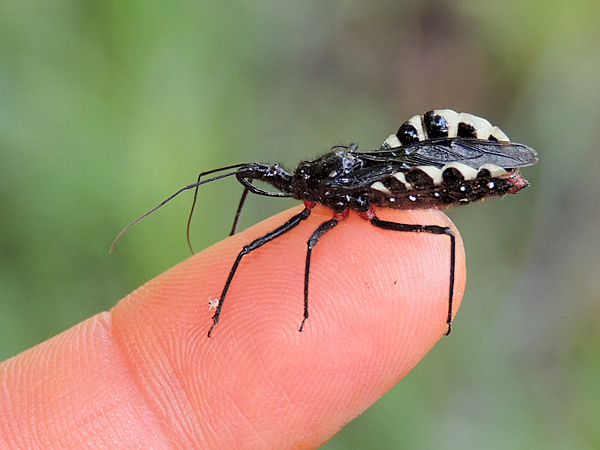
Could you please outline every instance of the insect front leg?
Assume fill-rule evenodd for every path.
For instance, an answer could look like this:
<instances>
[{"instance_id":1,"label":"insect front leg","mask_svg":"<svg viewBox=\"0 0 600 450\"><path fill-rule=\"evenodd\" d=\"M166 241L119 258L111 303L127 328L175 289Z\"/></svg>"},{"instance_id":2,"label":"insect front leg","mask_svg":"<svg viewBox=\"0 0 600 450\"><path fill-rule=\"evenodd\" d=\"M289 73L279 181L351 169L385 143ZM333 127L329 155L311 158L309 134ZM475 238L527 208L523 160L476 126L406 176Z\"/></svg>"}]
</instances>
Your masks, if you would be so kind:
<instances>
[{"instance_id":1,"label":"insect front leg","mask_svg":"<svg viewBox=\"0 0 600 450\"><path fill-rule=\"evenodd\" d=\"M291 230L304 220L309 217L311 210L307 207L301 212L289 219L289 220L272 231L256 239L242 249L238 255L231 269L220 297L219 302L213 317L213 323L208 332L208 337L211 337L212 331L217 324L219 320L224 301L232 280L243 257L256 249Z\"/></svg>"},{"instance_id":2,"label":"insect front leg","mask_svg":"<svg viewBox=\"0 0 600 450\"><path fill-rule=\"evenodd\" d=\"M246 164L239 164L235 165L229 166L213 170L202 172L198 175L197 182L183 189L195 187L193 200L188 219L186 231L188 246L192 254L195 253L192 246L190 238L190 230L191 222L197 200L199 186L208 182L227 176L235 175L237 171L230 172L222 176L218 176L208 180L201 182L202 177L206 175L225 170L236 169L240 169L249 166ZM237 227L237 223L247 195L247 190L245 190L242 196L234 222L231 235L235 234L235 231ZM180 192L166 200L163 204L170 200Z\"/></svg>"},{"instance_id":3,"label":"insect front leg","mask_svg":"<svg viewBox=\"0 0 600 450\"><path fill-rule=\"evenodd\" d=\"M453 298L455 278L455 263L456 241L455 236L450 227L445 227L433 225L406 224L379 220L380 219L371 212L364 218L370 219L371 224L379 228L395 231L408 232L422 232L439 235L447 235L450 239L450 266L449 289L448 309L446 322L448 327L444 335L449 335L451 331Z\"/></svg>"},{"instance_id":4,"label":"insect front leg","mask_svg":"<svg viewBox=\"0 0 600 450\"><path fill-rule=\"evenodd\" d=\"M234 220L229 236L236 234L239 221L241 215L249 190L249 189L245 187L243 192L235 215Z\"/></svg>"}]
</instances>

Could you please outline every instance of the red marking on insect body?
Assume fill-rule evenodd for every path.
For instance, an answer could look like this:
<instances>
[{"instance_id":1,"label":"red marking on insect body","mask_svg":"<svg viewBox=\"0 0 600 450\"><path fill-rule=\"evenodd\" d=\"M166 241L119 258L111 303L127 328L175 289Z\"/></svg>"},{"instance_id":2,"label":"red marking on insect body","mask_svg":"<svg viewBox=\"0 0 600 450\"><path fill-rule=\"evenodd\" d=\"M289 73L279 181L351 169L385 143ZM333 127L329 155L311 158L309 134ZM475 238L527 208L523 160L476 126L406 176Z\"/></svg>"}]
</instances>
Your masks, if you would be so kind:
<instances>
[{"instance_id":1,"label":"red marking on insect body","mask_svg":"<svg viewBox=\"0 0 600 450\"><path fill-rule=\"evenodd\" d=\"M514 186L509 189L508 193L513 194L517 193L520 190L529 186L529 183L516 172L513 172L508 175L508 179L512 184Z\"/></svg>"},{"instance_id":2,"label":"red marking on insect body","mask_svg":"<svg viewBox=\"0 0 600 450\"><path fill-rule=\"evenodd\" d=\"M358 213L360 217L364 219L369 221L376 217L375 213L372 206L370 206L368 211L364 212L360 212Z\"/></svg>"},{"instance_id":3,"label":"red marking on insect body","mask_svg":"<svg viewBox=\"0 0 600 450\"><path fill-rule=\"evenodd\" d=\"M341 221L347 218L351 209L347 208L343 211L338 213L339 212L334 212L333 218L338 221Z\"/></svg>"}]
</instances>

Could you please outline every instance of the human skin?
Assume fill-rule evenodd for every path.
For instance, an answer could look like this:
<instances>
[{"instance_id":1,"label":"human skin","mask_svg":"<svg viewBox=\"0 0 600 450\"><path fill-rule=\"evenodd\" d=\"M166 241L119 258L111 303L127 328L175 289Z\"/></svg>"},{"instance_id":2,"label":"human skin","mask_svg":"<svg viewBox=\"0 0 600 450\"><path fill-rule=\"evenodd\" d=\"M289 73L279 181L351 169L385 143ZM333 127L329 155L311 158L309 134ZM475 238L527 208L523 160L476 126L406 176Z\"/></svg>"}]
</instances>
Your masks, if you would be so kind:
<instances>
[{"instance_id":1,"label":"human skin","mask_svg":"<svg viewBox=\"0 0 600 450\"><path fill-rule=\"evenodd\" d=\"M292 231L244 257L227 296L220 320L209 339L207 335L213 313L207 301L218 298L236 255L244 245L284 222L300 209L286 211L209 248L156 277L120 301L111 311L99 314L0 365L0 448L316 448L377 400L414 367L446 331L450 246L448 236L380 230L354 213L323 237L313 251L310 279L310 317L301 333L304 261L307 239L320 223L331 218L330 210L317 206L309 218ZM449 226L451 221L437 210L405 211L379 210L379 218L397 222ZM465 260L461 237L457 234L454 311L458 310L465 284Z\"/></svg>"}]
</instances>

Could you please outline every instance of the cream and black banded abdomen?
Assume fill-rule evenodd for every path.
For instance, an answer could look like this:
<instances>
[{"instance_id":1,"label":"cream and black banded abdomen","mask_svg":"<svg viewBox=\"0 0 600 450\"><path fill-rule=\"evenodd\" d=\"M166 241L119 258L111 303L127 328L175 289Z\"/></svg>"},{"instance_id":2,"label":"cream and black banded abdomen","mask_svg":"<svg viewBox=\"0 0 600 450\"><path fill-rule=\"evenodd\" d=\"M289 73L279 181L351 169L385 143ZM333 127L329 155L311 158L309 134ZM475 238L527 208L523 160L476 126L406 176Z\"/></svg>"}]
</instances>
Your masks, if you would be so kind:
<instances>
[{"instance_id":1,"label":"cream and black banded abdomen","mask_svg":"<svg viewBox=\"0 0 600 450\"><path fill-rule=\"evenodd\" d=\"M517 192L529 184L518 174L518 168L534 164L537 160L537 153L531 148L521 144L511 142L504 132L484 119L472 115L445 109L431 111L414 117L402 124L397 133L387 138L378 151L363 153L363 158L373 163L390 163L399 169L371 183L365 199L372 205L404 209L427 208L442 208L470 203L491 196L499 196Z\"/></svg>"},{"instance_id":2,"label":"cream and black banded abdomen","mask_svg":"<svg viewBox=\"0 0 600 450\"><path fill-rule=\"evenodd\" d=\"M468 114L445 110L434 110L421 115L415 116L401 126L396 134L387 138L378 150L359 151L357 145L337 146L316 160L300 162L294 173L290 184L292 197L322 204L338 212L350 209L365 211L370 205L403 209L428 208L445 208L450 206L466 204L490 196L499 196L517 192L529 184L517 173L518 168L534 164L537 160L537 152L528 146L511 142L501 130L484 119Z\"/></svg>"},{"instance_id":3,"label":"cream and black banded abdomen","mask_svg":"<svg viewBox=\"0 0 600 450\"><path fill-rule=\"evenodd\" d=\"M388 137L382 145L381 149L387 149L410 145L420 141L428 141L443 138L468 138L509 143L509 139L504 132L485 119L466 113L460 113L447 109L439 110L433 110L421 115L416 115L401 125L397 133Z\"/></svg>"},{"instance_id":4,"label":"cream and black banded abdomen","mask_svg":"<svg viewBox=\"0 0 600 450\"><path fill-rule=\"evenodd\" d=\"M430 111L424 114L415 116L401 125L397 133L388 137L377 151L362 153L363 157L371 161L400 163L405 170L417 166L432 166L440 168L455 161L478 171L485 163L508 169L528 166L537 162L537 152L526 145L511 142L504 132L486 120L466 113L458 113L447 109Z\"/></svg>"},{"instance_id":5,"label":"cream and black banded abdomen","mask_svg":"<svg viewBox=\"0 0 600 450\"><path fill-rule=\"evenodd\" d=\"M484 164L477 170L459 163L450 163L440 168L429 166L418 166L406 171L400 171L371 184L366 198L370 205L402 209L421 209L432 208L441 209L453 206L462 205L493 196L502 196L509 193L515 193L529 185L515 170L508 171L498 166L490 164Z\"/></svg>"}]
</instances>

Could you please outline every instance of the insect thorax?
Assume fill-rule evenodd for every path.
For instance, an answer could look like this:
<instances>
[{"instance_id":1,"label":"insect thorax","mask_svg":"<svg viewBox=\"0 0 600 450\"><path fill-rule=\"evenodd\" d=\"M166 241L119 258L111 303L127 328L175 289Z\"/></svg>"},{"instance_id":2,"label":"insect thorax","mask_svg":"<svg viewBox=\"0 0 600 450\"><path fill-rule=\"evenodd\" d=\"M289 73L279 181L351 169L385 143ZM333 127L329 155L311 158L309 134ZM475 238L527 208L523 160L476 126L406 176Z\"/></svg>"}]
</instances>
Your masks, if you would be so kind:
<instances>
[{"instance_id":1,"label":"insect thorax","mask_svg":"<svg viewBox=\"0 0 600 450\"><path fill-rule=\"evenodd\" d=\"M365 212L369 207L365 196L366 191L357 186L361 181L360 175L365 166L365 161L349 151L349 147L338 146L316 160L300 162L293 175L294 197L300 199L322 204L339 213L347 208Z\"/></svg>"}]
</instances>

